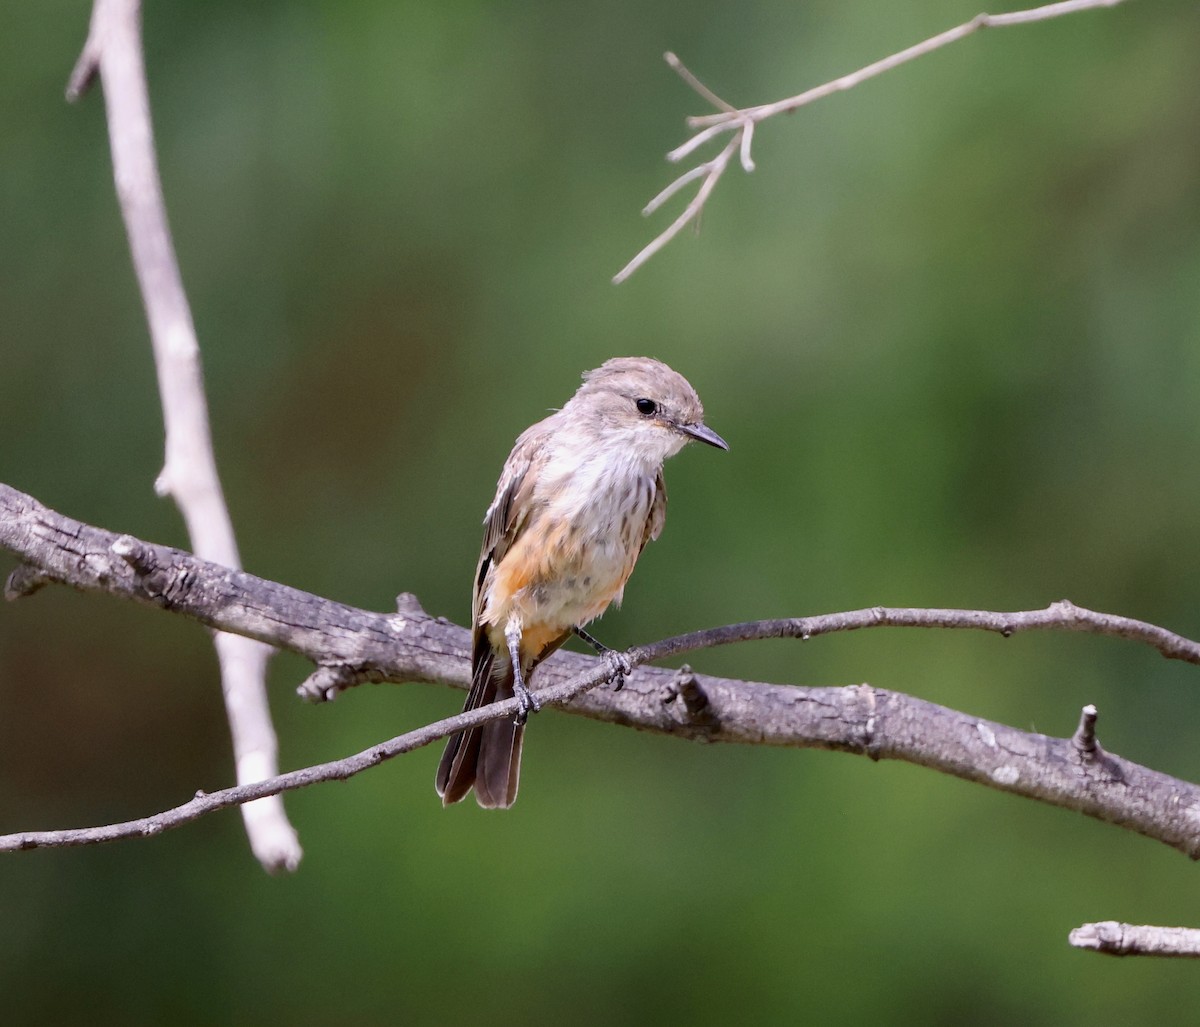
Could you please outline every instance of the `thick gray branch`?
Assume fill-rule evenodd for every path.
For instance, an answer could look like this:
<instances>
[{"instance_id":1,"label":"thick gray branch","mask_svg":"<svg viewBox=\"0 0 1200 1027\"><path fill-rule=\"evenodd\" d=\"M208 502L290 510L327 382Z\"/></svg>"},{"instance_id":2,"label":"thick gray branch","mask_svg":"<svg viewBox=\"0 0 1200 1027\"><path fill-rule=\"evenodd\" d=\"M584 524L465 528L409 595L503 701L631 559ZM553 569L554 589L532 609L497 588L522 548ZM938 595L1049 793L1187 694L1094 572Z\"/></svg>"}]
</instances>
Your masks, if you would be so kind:
<instances>
[{"instance_id":1,"label":"thick gray branch","mask_svg":"<svg viewBox=\"0 0 1200 1027\"><path fill-rule=\"evenodd\" d=\"M544 701L585 716L688 739L830 749L914 763L995 788L1074 810L1146 835L1200 859L1200 788L1104 752L1095 738L1095 710L1085 709L1074 737L1058 738L1021 731L868 685L828 688L770 685L643 666L683 652L738 640L783 636L803 639L832 631L888 625L983 628L1009 634L1034 628L1090 631L1147 642L1165 655L1200 663L1200 645L1152 625L1059 603L1044 611L993 614L977 611L872 609L816 617L754 622L692 633L629 650L635 670L622 691L590 690L607 677L606 662L561 651L539 670L537 684ZM210 627L236 632L300 653L319 665L300 691L309 698L327 698L360 681L424 681L466 687L469 637L465 629L424 613L412 597L404 597L395 615L364 611L204 561L181 551L122 536L63 517L8 486L0 485L0 545L26 561L10 577L5 594L14 599L49 581L180 612ZM21 833L0 838L0 850L78 844L155 833L220 808L325 780L340 779L484 720L513 714L515 699L429 725L343 760L201 796L174 810L128 824L66 832Z\"/></svg>"}]
</instances>

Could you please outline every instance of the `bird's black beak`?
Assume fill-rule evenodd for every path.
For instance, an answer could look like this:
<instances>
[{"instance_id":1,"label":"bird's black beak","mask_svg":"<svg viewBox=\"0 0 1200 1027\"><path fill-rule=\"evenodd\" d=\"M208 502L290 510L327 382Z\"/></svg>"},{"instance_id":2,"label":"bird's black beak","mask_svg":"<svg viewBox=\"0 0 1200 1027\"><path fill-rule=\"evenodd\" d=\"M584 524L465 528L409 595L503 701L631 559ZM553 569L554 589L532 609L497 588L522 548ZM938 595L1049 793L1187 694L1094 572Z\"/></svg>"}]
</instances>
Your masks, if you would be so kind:
<instances>
[{"instance_id":1,"label":"bird's black beak","mask_svg":"<svg viewBox=\"0 0 1200 1027\"><path fill-rule=\"evenodd\" d=\"M729 450L729 445L717 433L702 423L679 425L679 430L692 438L723 450Z\"/></svg>"}]
</instances>

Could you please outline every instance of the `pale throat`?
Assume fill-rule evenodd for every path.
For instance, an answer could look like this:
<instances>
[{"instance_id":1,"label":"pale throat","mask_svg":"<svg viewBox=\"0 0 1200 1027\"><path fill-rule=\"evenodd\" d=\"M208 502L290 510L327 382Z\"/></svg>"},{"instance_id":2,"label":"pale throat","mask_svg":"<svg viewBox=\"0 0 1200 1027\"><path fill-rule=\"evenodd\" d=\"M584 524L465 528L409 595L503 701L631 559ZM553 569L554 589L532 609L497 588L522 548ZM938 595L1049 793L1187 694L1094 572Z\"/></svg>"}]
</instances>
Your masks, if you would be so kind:
<instances>
[{"instance_id":1,"label":"pale throat","mask_svg":"<svg viewBox=\"0 0 1200 1027\"><path fill-rule=\"evenodd\" d=\"M557 516L572 519L582 515L598 527L606 520L620 520L621 513L632 501L636 504L644 489L651 488L666 458L681 449L685 440L663 430L637 426L637 430L609 430L593 441L571 440L577 444L559 446L545 468L542 477L546 487L538 490Z\"/></svg>"}]
</instances>

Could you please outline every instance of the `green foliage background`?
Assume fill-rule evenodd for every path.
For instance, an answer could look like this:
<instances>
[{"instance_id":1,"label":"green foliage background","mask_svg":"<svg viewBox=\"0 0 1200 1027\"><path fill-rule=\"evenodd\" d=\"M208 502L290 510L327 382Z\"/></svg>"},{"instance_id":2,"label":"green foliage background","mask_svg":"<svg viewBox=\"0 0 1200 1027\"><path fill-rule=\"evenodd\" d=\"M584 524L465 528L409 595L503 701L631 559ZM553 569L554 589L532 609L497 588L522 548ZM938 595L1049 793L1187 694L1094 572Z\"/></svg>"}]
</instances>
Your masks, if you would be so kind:
<instances>
[{"instance_id":1,"label":"green foliage background","mask_svg":"<svg viewBox=\"0 0 1200 1027\"><path fill-rule=\"evenodd\" d=\"M408 589L431 611L464 622L483 509L513 437L609 355L651 353L689 376L732 452L690 450L668 466L672 516L599 633L614 646L730 621L886 604L1032 609L1064 596L1196 635L1200 498L1200 6L1164 0L983 34L758 131L755 175L730 171L705 214L701 238L682 237L619 289L608 278L674 214L643 222L636 212L673 174L660 158L703 105L660 61L669 48L735 104L771 101L860 66L976 14L977 2L520 3L226 2L147 5L147 50L165 194L204 352L218 456L248 569L356 605L385 609ZM263 1023L766 1021L1043 1024L1172 1021L1200 1001L1196 966L1101 959L1068 948L1067 929L1092 918L1200 925L1200 876L1180 854L1117 829L910 767L820 753L693 746L545 712L531 727L521 801L505 816L437 805L434 748L287 800L307 851L298 875L270 880L250 858L236 813L217 815L153 841L6 856L0 863L0 990L10 1022ZM162 432L147 337L113 194L100 96L70 108L61 95L89 17L84 0L9 5L0 22L0 479L79 519L186 547L177 513L152 495ZM0 610L0 830L79 826L148 814L232 779L212 650L202 630L156 612L54 590ZM1176 775L1199 776L1200 677L1132 644L1083 637L871 632L698 654L696 668L760 680L831 685L867 681L1026 728L1069 735L1082 703L1097 703L1106 747ZM334 758L458 709L461 694L421 686L361 688L329 708L301 707L290 691L308 668L285 655L271 672L285 767Z\"/></svg>"}]
</instances>

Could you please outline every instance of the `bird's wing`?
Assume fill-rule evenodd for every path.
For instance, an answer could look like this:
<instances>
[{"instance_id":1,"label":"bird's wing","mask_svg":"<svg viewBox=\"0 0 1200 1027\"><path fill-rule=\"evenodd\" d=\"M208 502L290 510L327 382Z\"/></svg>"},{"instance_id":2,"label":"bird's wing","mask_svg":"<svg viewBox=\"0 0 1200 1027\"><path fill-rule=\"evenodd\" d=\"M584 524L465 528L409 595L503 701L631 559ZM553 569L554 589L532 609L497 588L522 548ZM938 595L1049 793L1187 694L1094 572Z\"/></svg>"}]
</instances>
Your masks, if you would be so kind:
<instances>
[{"instance_id":1,"label":"bird's wing","mask_svg":"<svg viewBox=\"0 0 1200 1027\"><path fill-rule=\"evenodd\" d=\"M529 521L532 488L547 453L539 433L526 432L517 442L502 471L495 497L485 516L484 538L474 583L472 606L472 685L463 709L468 710L513 697L513 671L506 661L497 666L497 656L480 621L485 604L491 570L518 539ZM523 727L507 717L451 736L439 764L435 787L446 805L461 800L474 786L481 807L510 807L516 798Z\"/></svg>"},{"instance_id":2,"label":"bird's wing","mask_svg":"<svg viewBox=\"0 0 1200 1027\"><path fill-rule=\"evenodd\" d=\"M667 493L661 468L655 478L655 491L650 507L646 522L642 545L643 550L648 541L657 540L661 533L665 524L667 501Z\"/></svg>"},{"instance_id":3,"label":"bird's wing","mask_svg":"<svg viewBox=\"0 0 1200 1027\"><path fill-rule=\"evenodd\" d=\"M480 618L486 601L486 584L490 571L520 537L529 522L532 494L538 470L548 458L548 451L543 442L543 434L528 431L519 438L502 471L495 497L485 516L485 532L473 587L472 616L473 630L478 635Z\"/></svg>"}]
</instances>

